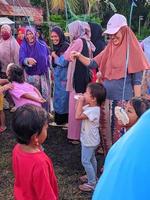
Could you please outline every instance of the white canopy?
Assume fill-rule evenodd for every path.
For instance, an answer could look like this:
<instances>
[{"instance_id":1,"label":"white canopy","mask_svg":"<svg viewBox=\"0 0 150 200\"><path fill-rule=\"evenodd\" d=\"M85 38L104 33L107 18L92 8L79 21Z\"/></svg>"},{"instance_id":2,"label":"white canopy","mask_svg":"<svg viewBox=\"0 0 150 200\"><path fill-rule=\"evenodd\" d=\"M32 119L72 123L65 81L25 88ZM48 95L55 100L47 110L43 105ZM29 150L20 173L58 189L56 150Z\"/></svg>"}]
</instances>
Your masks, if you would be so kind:
<instances>
[{"instance_id":1,"label":"white canopy","mask_svg":"<svg viewBox=\"0 0 150 200\"><path fill-rule=\"evenodd\" d=\"M15 23L14 22L8 18L6 17L0 17L0 25L6 24L10 25Z\"/></svg>"}]
</instances>

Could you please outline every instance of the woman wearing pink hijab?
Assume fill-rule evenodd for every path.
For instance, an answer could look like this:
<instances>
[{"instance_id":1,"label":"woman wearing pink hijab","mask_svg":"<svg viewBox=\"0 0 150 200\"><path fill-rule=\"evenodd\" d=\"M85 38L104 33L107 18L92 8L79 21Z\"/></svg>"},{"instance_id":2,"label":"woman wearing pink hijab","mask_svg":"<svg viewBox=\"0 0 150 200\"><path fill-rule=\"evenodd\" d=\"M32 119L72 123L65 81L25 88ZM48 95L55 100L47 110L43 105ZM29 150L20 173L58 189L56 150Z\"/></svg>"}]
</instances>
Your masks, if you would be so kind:
<instances>
[{"instance_id":1,"label":"woman wearing pink hijab","mask_svg":"<svg viewBox=\"0 0 150 200\"><path fill-rule=\"evenodd\" d=\"M8 25L6 24L1 27L1 31L0 46L0 60L1 68L1 72L5 77L6 71L6 69L8 64L11 63L19 64L19 45L16 40L12 35L11 27Z\"/></svg>"},{"instance_id":2,"label":"woman wearing pink hijab","mask_svg":"<svg viewBox=\"0 0 150 200\"><path fill-rule=\"evenodd\" d=\"M68 71L67 78L67 91L69 91L69 109L68 130L68 139L70 139L73 144L75 144L79 143L81 125L81 121L75 119L75 103L76 105L75 95L79 93L84 93L86 89L87 84L91 81L90 70L83 65L79 60L75 61L72 62L70 59L70 55L72 51L76 51L80 52L84 55L90 57L92 56L92 52L96 49L90 40L90 31L91 30L87 31L87 26L81 22L82 21L77 20L68 25L69 32L71 41L71 43L64 55L65 59L69 61Z\"/></svg>"},{"instance_id":3,"label":"woman wearing pink hijab","mask_svg":"<svg viewBox=\"0 0 150 200\"><path fill-rule=\"evenodd\" d=\"M76 59L81 61L85 65L89 67L94 68L98 67L101 75L101 80L102 80L107 92L107 99L105 105L101 110L101 133L104 149L105 155L110 147L121 135L120 127L118 127L117 121L114 114L114 109L116 105L120 104L124 101L128 101L134 96L141 96L141 84L143 71L150 68L150 67L143 53L138 41L135 36L131 29L128 27L126 18L122 15L118 14L114 14L110 19L107 24L107 30L103 33L108 35L110 39L108 44L105 49L92 60L82 55L78 52L72 52L71 55L72 59Z\"/></svg>"},{"instance_id":4,"label":"woman wearing pink hijab","mask_svg":"<svg viewBox=\"0 0 150 200\"><path fill-rule=\"evenodd\" d=\"M1 33L0 42L0 57L1 71L4 75L5 77L6 68L9 63L12 63L19 64L19 45L16 40L12 35L11 27L8 25L3 25L1 28L0 35Z\"/></svg>"}]
</instances>

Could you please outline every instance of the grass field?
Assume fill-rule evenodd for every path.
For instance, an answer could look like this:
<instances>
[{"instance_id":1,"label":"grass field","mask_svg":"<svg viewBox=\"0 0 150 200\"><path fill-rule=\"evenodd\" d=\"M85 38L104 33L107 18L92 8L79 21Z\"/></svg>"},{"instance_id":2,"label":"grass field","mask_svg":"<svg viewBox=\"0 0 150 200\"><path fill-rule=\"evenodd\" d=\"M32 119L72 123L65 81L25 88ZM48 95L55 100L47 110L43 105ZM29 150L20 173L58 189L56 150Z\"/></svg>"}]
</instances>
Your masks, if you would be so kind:
<instances>
[{"instance_id":1,"label":"grass field","mask_svg":"<svg viewBox=\"0 0 150 200\"><path fill-rule=\"evenodd\" d=\"M78 190L78 185L80 184L79 177L84 174L84 171L81 164L80 159L80 145L73 145L68 142L67 137L67 131L63 130L60 128L55 128L49 127L48 132L48 138L43 146L48 156L50 156L53 162L56 175L58 180L59 190L59 194L60 200L90 200L92 195L91 193L84 193ZM13 200L13 182L14 180L12 172L11 155L13 147L16 143L13 134L11 130L11 120L12 114L7 112L7 127L8 127L7 131L0 135L0 200ZM103 157L98 154L98 169L100 169L102 165L103 161Z\"/></svg>"}]
</instances>

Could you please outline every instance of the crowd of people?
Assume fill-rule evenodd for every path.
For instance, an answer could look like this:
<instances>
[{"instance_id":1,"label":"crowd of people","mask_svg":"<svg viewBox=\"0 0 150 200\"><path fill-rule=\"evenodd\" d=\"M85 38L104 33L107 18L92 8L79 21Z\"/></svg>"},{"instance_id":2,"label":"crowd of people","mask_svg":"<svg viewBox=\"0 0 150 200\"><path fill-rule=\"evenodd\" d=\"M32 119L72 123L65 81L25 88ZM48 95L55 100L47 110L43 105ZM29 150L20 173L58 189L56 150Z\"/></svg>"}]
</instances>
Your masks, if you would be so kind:
<instances>
[{"instance_id":1,"label":"crowd of people","mask_svg":"<svg viewBox=\"0 0 150 200\"><path fill-rule=\"evenodd\" d=\"M60 27L54 26L51 31L50 37L52 44L51 48L47 45L40 31L30 26L18 28L17 38L15 39L9 25L3 25L0 30L0 134L6 130L4 107L7 102L14 111L12 125L18 143L16 145L13 151L13 168L15 180L14 187L14 195L16 200L21 200L25 199L36 200L40 199L47 200L59 200L59 190L51 159L45 154L42 145L47 137L47 132L48 126L57 126L68 130L67 137L69 142L75 145L81 143L81 162L85 170L85 175L80 176L81 185L79 185L79 189L84 192L90 192L95 190L93 196L93 200L107 200L113 199L117 200L130 199L134 200L143 199L148 200L150 197L148 186L148 178L147 174L150 166L150 160L147 155L149 147L148 142L148 121L150 117L150 112L146 110L150 109L150 82L149 77L150 71L150 43L149 37L144 40L140 43L128 25L125 17L120 14L114 14L110 19L104 32L99 24L77 20L72 22L68 26L69 36L70 40L66 39L64 32ZM101 147L106 158L103 170L98 168L95 154L97 149ZM98 182L97 171L102 171L102 175ZM53 115L54 117L54 122L48 122ZM117 106L119 114L115 111ZM105 35L109 38L106 42ZM126 125L124 122L125 117L127 121ZM146 179L147 186L143 183Z\"/></svg>"}]
</instances>

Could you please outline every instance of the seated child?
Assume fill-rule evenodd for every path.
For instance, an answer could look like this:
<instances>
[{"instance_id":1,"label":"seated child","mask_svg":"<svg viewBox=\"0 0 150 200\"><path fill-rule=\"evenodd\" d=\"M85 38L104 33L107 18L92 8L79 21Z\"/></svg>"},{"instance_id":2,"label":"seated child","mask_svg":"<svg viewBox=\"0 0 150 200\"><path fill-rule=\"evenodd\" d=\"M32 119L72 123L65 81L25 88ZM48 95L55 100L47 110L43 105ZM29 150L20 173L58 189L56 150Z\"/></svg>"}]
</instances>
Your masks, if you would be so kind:
<instances>
[{"instance_id":1,"label":"seated child","mask_svg":"<svg viewBox=\"0 0 150 200\"><path fill-rule=\"evenodd\" d=\"M8 91L6 90L12 89L12 84L9 84L9 81L6 79L0 79L0 133L4 132L6 130L5 119L5 115L3 110L4 102L4 97L3 92Z\"/></svg>"},{"instance_id":2,"label":"seated child","mask_svg":"<svg viewBox=\"0 0 150 200\"><path fill-rule=\"evenodd\" d=\"M103 85L99 83L89 83L87 87L86 91L83 95L79 97L77 104L76 113L75 117L78 119L82 120L81 133L80 137L81 145L81 157L82 165L83 165L86 172L86 176L83 176L79 178L84 182L86 182L79 186L79 189L83 191L92 191L95 187L97 180L97 161L95 155L95 151L97 148L100 142L99 126L100 114L100 105L105 101L106 95L106 91Z\"/></svg>"},{"instance_id":3,"label":"seated child","mask_svg":"<svg viewBox=\"0 0 150 200\"><path fill-rule=\"evenodd\" d=\"M28 83L25 82L24 72L23 69L15 64L9 64L7 67L6 73L10 82L12 82L13 89L9 90L9 92L14 102L16 108L17 108L25 104L33 104L39 106L41 106L45 101L41 95L37 88Z\"/></svg>"},{"instance_id":4,"label":"seated child","mask_svg":"<svg viewBox=\"0 0 150 200\"><path fill-rule=\"evenodd\" d=\"M41 148L41 144L44 142L47 137L48 121L48 116L46 111L42 108L34 105L27 104L23 106L18 108L14 114L12 124L13 129L15 133L18 144L14 147L13 152L13 170L15 179L14 186L14 194L15 200L58 200L58 191L57 182L54 171L51 159L45 154Z\"/></svg>"}]
</instances>

